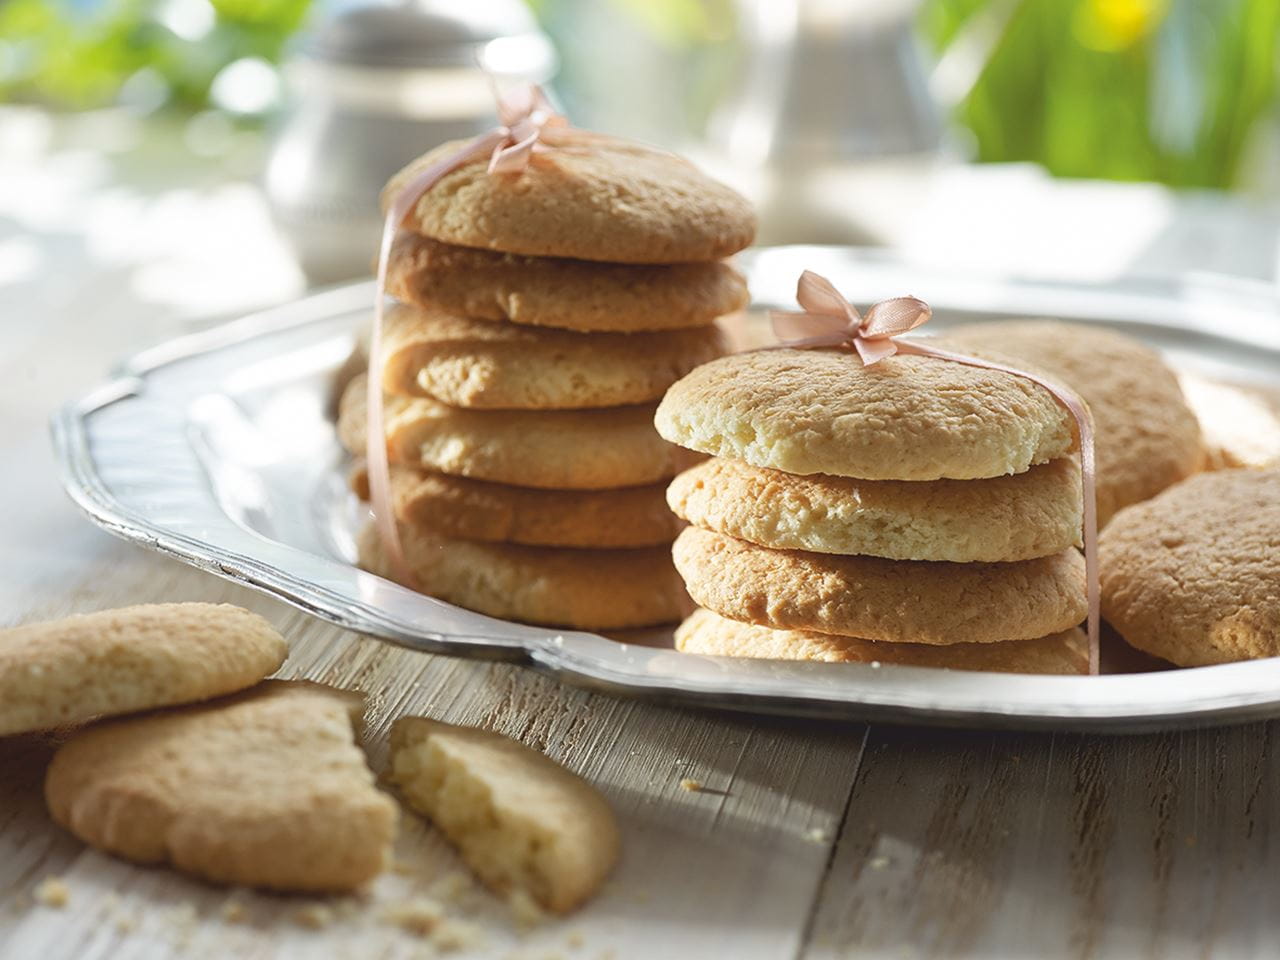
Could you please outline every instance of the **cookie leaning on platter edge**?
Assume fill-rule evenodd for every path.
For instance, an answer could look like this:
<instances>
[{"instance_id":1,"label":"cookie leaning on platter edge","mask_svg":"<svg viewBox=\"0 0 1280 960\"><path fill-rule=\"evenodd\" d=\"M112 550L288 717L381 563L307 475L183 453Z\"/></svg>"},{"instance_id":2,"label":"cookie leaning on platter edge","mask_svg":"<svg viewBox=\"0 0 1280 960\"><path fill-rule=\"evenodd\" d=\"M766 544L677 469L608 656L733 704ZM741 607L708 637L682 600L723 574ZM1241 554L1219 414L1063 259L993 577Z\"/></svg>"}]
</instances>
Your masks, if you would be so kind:
<instances>
[{"instance_id":1,"label":"cookie leaning on platter edge","mask_svg":"<svg viewBox=\"0 0 1280 960\"><path fill-rule=\"evenodd\" d=\"M725 342L703 337L700 358L662 334L690 331L746 299L732 268L719 261L654 266L684 242L682 256L724 255L749 240L750 212L743 200L669 153L561 126L549 126L517 172L494 174L478 155L413 196L388 257L388 290L407 302L388 313L382 383L389 455L388 496L415 586L462 606L527 623L600 630L655 624L684 603L680 585L653 565L606 536L611 494L636 494L665 484L676 461L645 441L640 407L607 407L613 399L652 403L669 386L655 419L662 439L711 459L675 476L667 496L676 516L715 538L686 530L676 542L676 566L695 600L714 609L676 633L678 650L811 659L851 659L850 650L876 651L870 660L921 662L915 647L1032 641L1079 654L1081 514L1078 430L1057 395L1016 371L1077 387L1096 428L1098 508L1101 521L1200 470L1204 457L1198 425L1173 375L1154 352L1122 335L1051 321L971 324L949 330L948 349L1009 364L1016 373L976 369L932 357L894 356L856 372L842 350L773 351L715 360ZM355 453L367 439L355 385L343 400L344 442ZM384 538L370 530L360 541L363 566L394 575ZM415 174L459 148L443 145L394 177L383 196L387 207ZM1036 669L1007 647L1003 656L949 659L1018 671ZM520 519L542 506L550 519L534 534ZM636 201L618 215L607 199L620 192ZM464 525L450 503L478 504ZM1059 657L1050 672L1077 672L1074 660ZM356 470L354 486L366 490L369 474ZM711 629L712 615L741 625ZM447 501L440 490L471 485ZM666 594L665 608L641 600Z\"/></svg>"}]
</instances>

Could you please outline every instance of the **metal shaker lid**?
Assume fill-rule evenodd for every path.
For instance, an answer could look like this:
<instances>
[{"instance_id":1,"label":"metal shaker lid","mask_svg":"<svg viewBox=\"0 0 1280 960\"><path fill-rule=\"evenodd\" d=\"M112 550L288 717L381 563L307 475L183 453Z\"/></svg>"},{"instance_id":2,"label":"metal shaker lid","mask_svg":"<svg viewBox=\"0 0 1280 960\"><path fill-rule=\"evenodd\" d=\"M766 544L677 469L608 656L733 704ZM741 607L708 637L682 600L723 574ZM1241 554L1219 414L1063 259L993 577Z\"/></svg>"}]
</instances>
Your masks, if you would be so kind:
<instances>
[{"instance_id":1,"label":"metal shaker lid","mask_svg":"<svg viewBox=\"0 0 1280 960\"><path fill-rule=\"evenodd\" d=\"M538 28L523 0L365 0L322 5L309 30L298 39L297 53L314 60L351 66L380 68L483 67L491 72L541 79L554 73L555 55L549 40Z\"/></svg>"}]
</instances>

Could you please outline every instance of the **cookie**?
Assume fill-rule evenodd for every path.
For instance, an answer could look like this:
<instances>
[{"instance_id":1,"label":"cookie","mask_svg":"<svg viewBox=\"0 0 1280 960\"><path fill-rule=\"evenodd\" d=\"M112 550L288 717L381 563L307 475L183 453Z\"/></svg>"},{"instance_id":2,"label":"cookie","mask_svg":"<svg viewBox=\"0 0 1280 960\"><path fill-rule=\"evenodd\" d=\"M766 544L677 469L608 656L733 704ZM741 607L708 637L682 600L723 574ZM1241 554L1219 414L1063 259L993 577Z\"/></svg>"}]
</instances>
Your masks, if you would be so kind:
<instances>
[{"instance_id":1,"label":"cookie","mask_svg":"<svg viewBox=\"0 0 1280 960\"><path fill-rule=\"evenodd\" d=\"M807 630L890 642L944 644L1033 639L1078 626L1087 613L1083 558L1074 548L1052 556L1011 563L987 564L888 560L874 557L840 556L769 549L690 526L677 537L673 549L674 563L695 603L730 619L793 630Z\"/></svg>"},{"instance_id":2,"label":"cookie","mask_svg":"<svg viewBox=\"0 0 1280 960\"><path fill-rule=\"evenodd\" d=\"M389 780L399 788L409 805L430 819L458 849L463 859L488 887L502 894L524 892L545 908L562 914L581 904L598 890L618 858L620 843L618 825L606 800L594 787L541 753L507 737L480 729L450 725L419 717L403 717L392 726Z\"/></svg>"},{"instance_id":3,"label":"cookie","mask_svg":"<svg viewBox=\"0 0 1280 960\"><path fill-rule=\"evenodd\" d=\"M950 669L1033 674L1080 675L1088 672L1088 649L1084 633L1076 628L1041 638L993 643L960 643L943 646L905 643L886 643L803 630L783 630L726 619L708 610L698 610L678 627L675 633L675 649L690 654L782 660L804 660L837 663L882 663Z\"/></svg>"},{"instance_id":4,"label":"cookie","mask_svg":"<svg viewBox=\"0 0 1280 960\"><path fill-rule=\"evenodd\" d=\"M388 312L385 328L384 388L388 393L432 398L453 406L477 409L549 410L610 407L656 402L674 382L699 365L729 352L724 335L716 325L662 332L589 334L572 331L523 327L509 323L467 319L435 310L400 306Z\"/></svg>"},{"instance_id":5,"label":"cookie","mask_svg":"<svg viewBox=\"0 0 1280 960\"><path fill-rule=\"evenodd\" d=\"M400 525L400 535L407 564L422 592L454 605L502 619L569 629L598 630L648 626L679 621L688 602L665 546L622 550L596 550L524 546L515 544L474 542L446 538L419 528ZM377 531L371 526L362 531L358 543L360 567L388 578L391 573Z\"/></svg>"},{"instance_id":6,"label":"cookie","mask_svg":"<svg viewBox=\"0 0 1280 960\"><path fill-rule=\"evenodd\" d=\"M1022 377L927 357L897 355L867 367L848 351L778 349L733 355L701 366L672 386L658 408L655 420L659 433L673 443L697 451L799 475L816 473L876 480L978 479L1023 472L1031 466L1067 455L1075 448L1074 421L1049 391Z\"/></svg>"},{"instance_id":7,"label":"cookie","mask_svg":"<svg viewBox=\"0 0 1280 960\"><path fill-rule=\"evenodd\" d=\"M641 144L591 132L565 128L544 130L541 143L550 149L534 155L522 174L488 174L486 158L480 158L446 175L420 197L404 219L407 229L445 243L526 255L633 264L665 264L719 260L751 245L757 222L748 200L707 176L682 157ZM406 182L425 167L458 150L462 143L450 142L419 158L393 177L381 196L384 211Z\"/></svg>"},{"instance_id":8,"label":"cookie","mask_svg":"<svg viewBox=\"0 0 1280 960\"><path fill-rule=\"evenodd\" d=\"M1199 666L1280 655L1280 469L1250 470L1236 469L1195 476L1143 503L1123 509L1101 535L1099 553L1103 616L1130 645L1181 666Z\"/></svg>"},{"instance_id":9,"label":"cookie","mask_svg":"<svg viewBox=\"0 0 1280 960\"><path fill-rule=\"evenodd\" d=\"M286 642L265 619L237 606L202 603L176 603L133 606L0 630L0 736L55 728L107 716L208 699L252 686L279 668L288 652Z\"/></svg>"},{"instance_id":10,"label":"cookie","mask_svg":"<svg viewBox=\"0 0 1280 960\"><path fill-rule=\"evenodd\" d=\"M1054 554L1080 543L1082 512L1080 469L1075 456L1053 460L1016 475L978 480L876 481L820 475L798 476L715 457L678 475L668 489L668 503L675 514L694 525L766 547L831 554L864 555L894 559L969 562L1016 561Z\"/></svg>"},{"instance_id":11,"label":"cookie","mask_svg":"<svg viewBox=\"0 0 1280 960\"><path fill-rule=\"evenodd\" d=\"M1204 452L1203 469L1214 470L1238 467L1265 467L1280 466L1280 390L1213 380L1182 370L1178 375L1179 385L1200 426Z\"/></svg>"},{"instance_id":12,"label":"cookie","mask_svg":"<svg viewBox=\"0 0 1280 960\"><path fill-rule=\"evenodd\" d=\"M388 395L385 399L388 456L392 462L480 480L530 487L569 490L595 490L652 484L669 479L688 463L679 450L661 439L652 427L653 406L646 405L586 410L528 411L476 411L453 407L425 398L407 398ZM351 453L363 454L366 431L366 379L361 375L345 389L339 411L338 437Z\"/></svg>"},{"instance_id":13,"label":"cookie","mask_svg":"<svg viewBox=\"0 0 1280 960\"><path fill-rule=\"evenodd\" d=\"M377 875L389 853L397 816L395 802L374 787L374 778L353 738L364 705L362 696L309 683L270 681L237 695L203 704L102 723L84 730L57 750L46 775L45 794L51 817L89 845L140 863L169 863L180 870L215 882L290 891L341 891L354 889Z\"/></svg>"},{"instance_id":14,"label":"cookie","mask_svg":"<svg viewBox=\"0 0 1280 960\"><path fill-rule=\"evenodd\" d=\"M391 487L395 516L405 524L421 526L451 538L545 546L597 548L624 548L653 546L670 543L683 525L666 507L663 484L594 491L543 490L491 483L403 467L391 468ZM353 486L362 499L368 499L367 475L361 467L353 477Z\"/></svg>"},{"instance_id":15,"label":"cookie","mask_svg":"<svg viewBox=\"0 0 1280 960\"><path fill-rule=\"evenodd\" d=\"M1104 525L1117 510L1150 497L1201 468L1202 450L1199 423L1185 400L1176 378L1156 352L1134 339L1106 329L1046 320L967 324L948 330L948 339L961 349L991 351L1035 364L1074 389L1087 403L1094 418L1099 523Z\"/></svg>"},{"instance_id":16,"label":"cookie","mask_svg":"<svg viewBox=\"0 0 1280 960\"><path fill-rule=\"evenodd\" d=\"M745 309L749 299L745 278L725 261L660 265L623 265L554 258L530 257L449 245L407 232L397 236L388 265L388 291L402 301L476 319L501 320L527 326L560 328L585 332L622 332L672 330L709 325L717 317Z\"/></svg>"}]
</instances>

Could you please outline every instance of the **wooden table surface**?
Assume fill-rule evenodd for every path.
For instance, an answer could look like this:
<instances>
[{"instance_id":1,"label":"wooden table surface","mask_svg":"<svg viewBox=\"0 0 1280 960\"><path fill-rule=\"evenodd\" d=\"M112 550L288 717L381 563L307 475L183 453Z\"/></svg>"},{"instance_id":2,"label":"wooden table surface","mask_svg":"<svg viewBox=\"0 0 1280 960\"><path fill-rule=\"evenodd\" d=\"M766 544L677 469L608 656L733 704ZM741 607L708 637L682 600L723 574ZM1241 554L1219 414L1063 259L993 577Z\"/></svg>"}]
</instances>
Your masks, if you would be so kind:
<instances>
[{"instance_id":1,"label":"wooden table surface","mask_svg":"<svg viewBox=\"0 0 1280 960\"><path fill-rule=\"evenodd\" d=\"M458 956L823 958L1006 957L1270 957L1280 952L1280 913L1271 899L1280 865L1280 766L1274 754L1275 724L1125 737L960 732L798 721L672 709L582 692L511 665L459 661L402 650L322 624L276 601L113 539L80 517L58 487L44 427L51 409L100 380L111 360L146 341L173 332L172 305L141 296L133 266L57 271L48 263L0 292L0 621L9 624L144 601L209 600L240 603L269 617L292 642L284 674L363 690L370 702L365 741L374 768L384 768L390 719L409 712L500 730L543 750L599 785L619 813L624 835L622 861L600 897L569 918L522 930L505 906L459 877L460 861L412 814L404 815L395 866L360 897L323 901L328 913L305 909L316 901L213 888L163 868L140 868L92 851L49 822L40 783L52 746L38 736L0 740L0 956L7 960L160 957L406 957L432 955L431 944L390 922L396 908L421 896L442 897L451 916L481 929L482 942ZM50 876L65 881L70 900L60 909L40 902L35 890ZM40 245L75 259L82 240L49 234ZM25 230L0 212L0 248ZM701 792L681 788L685 777L702 782Z\"/></svg>"}]
</instances>

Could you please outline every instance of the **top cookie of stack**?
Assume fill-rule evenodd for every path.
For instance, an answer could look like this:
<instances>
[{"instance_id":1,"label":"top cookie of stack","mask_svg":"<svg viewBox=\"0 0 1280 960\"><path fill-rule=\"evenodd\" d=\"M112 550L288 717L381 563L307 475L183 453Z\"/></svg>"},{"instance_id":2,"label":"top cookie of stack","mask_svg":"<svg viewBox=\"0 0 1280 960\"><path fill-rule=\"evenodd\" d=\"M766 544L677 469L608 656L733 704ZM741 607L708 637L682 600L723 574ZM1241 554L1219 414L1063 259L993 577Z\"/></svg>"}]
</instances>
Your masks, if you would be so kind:
<instances>
[{"instance_id":1,"label":"top cookie of stack","mask_svg":"<svg viewBox=\"0 0 1280 960\"><path fill-rule=\"evenodd\" d=\"M1020 376L922 356L899 354L867 366L848 351L782 349L730 356L705 365L675 384L657 409L656 424L665 439L714 457L676 477L667 494L672 510L692 524L675 542L675 562L692 596L702 607L677 632L677 647L687 652L824 660L867 660L1031 672L1082 672L1088 665L1076 626L1086 614L1082 559L1075 549L1081 530L1080 479L1072 417L1049 391Z\"/></svg>"},{"instance_id":2,"label":"top cookie of stack","mask_svg":"<svg viewBox=\"0 0 1280 960\"><path fill-rule=\"evenodd\" d=\"M403 302L388 314L382 379L395 505L408 560L424 589L446 600L504 618L587 629L638 627L679 619L682 592L665 547L677 529L663 502L662 486L679 470L678 452L651 427L654 404L675 380L728 349L716 318L743 309L748 299L745 281L724 259L752 242L756 221L748 202L674 154L572 128L548 128L522 173L491 173L479 158L445 175L412 204L390 254L387 291ZM363 438L363 407L358 382L345 395L340 426L346 446L359 453ZM417 160L389 182L382 200L386 208L419 171L464 146L451 142ZM387 569L377 537L365 535L361 561L379 572Z\"/></svg>"}]
</instances>

